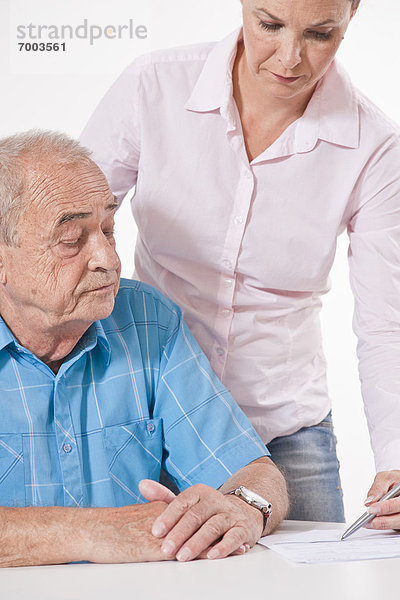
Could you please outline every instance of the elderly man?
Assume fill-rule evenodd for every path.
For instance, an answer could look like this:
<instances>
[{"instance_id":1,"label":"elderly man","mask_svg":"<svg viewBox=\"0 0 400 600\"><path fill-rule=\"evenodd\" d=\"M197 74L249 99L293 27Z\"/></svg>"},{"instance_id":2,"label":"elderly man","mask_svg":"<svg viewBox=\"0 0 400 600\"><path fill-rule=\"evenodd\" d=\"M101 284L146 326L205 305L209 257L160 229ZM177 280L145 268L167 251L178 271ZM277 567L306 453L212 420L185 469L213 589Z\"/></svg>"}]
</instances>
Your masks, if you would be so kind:
<instances>
[{"instance_id":1,"label":"elderly man","mask_svg":"<svg viewBox=\"0 0 400 600\"><path fill-rule=\"evenodd\" d=\"M77 142L56 133L30 132L0 140L0 562L1 566L48 564L74 561L113 562L172 559L184 561L199 557L217 558L245 551L280 522L287 509L287 495L281 474L266 455L263 444L215 375L184 323L179 308L147 284L120 279L120 262L115 249L113 229L116 204L105 177ZM176 496L158 482L162 467L182 492Z\"/></svg>"}]
</instances>

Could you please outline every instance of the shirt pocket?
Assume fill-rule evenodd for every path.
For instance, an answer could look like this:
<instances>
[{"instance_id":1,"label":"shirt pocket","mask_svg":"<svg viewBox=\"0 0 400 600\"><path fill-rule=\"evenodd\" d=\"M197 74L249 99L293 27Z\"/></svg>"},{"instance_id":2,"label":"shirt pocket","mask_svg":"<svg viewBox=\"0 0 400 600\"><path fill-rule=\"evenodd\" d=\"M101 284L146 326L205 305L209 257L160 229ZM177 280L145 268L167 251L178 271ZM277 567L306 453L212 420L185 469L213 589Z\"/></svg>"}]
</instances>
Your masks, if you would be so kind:
<instances>
[{"instance_id":1,"label":"shirt pocket","mask_svg":"<svg viewBox=\"0 0 400 600\"><path fill-rule=\"evenodd\" d=\"M0 434L0 505L13 507L26 505L25 481L25 477L22 435L16 434Z\"/></svg>"},{"instance_id":2,"label":"shirt pocket","mask_svg":"<svg viewBox=\"0 0 400 600\"><path fill-rule=\"evenodd\" d=\"M139 482L143 479L152 479L159 482L163 450L162 419L157 418L117 425L104 428L104 441L108 464L108 472L112 483L116 507L137 503L141 503L146 500L140 494L138 487Z\"/></svg>"}]
</instances>

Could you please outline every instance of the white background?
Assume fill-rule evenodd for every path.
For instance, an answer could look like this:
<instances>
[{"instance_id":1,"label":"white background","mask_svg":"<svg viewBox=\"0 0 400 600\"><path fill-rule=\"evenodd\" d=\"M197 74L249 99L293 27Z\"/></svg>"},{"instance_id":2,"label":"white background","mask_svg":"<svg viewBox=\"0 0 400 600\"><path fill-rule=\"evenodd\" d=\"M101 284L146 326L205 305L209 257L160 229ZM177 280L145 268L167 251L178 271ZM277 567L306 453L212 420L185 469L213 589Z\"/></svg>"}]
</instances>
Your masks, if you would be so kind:
<instances>
[{"instance_id":1,"label":"white background","mask_svg":"<svg viewBox=\"0 0 400 600\"><path fill-rule=\"evenodd\" d=\"M77 138L97 103L122 69L136 56L154 49L220 39L240 24L242 9L238 0L0 0L0 62L1 82L0 105L0 136L35 127L62 130ZM332 274L333 289L325 299L322 316L326 354L329 366L328 374L336 429L347 520L357 517L374 474L373 462L359 388L354 336L351 330L352 300L348 284L347 259L347 239L344 234L339 240L337 257ZM357 85L392 118L400 123L400 104L398 59L399 55L400 6L399 0L361 0L361 6L349 29L338 55ZM91 46L87 40L66 40L67 50L62 53L19 52L16 27L30 23L61 26L82 24L84 19L99 26L126 24L131 18L135 25L145 25L148 29L148 39L99 40ZM133 255L136 230L127 201L118 213L116 231L118 248L123 262L123 275L130 276L133 271Z\"/></svg>"}]
</instances>

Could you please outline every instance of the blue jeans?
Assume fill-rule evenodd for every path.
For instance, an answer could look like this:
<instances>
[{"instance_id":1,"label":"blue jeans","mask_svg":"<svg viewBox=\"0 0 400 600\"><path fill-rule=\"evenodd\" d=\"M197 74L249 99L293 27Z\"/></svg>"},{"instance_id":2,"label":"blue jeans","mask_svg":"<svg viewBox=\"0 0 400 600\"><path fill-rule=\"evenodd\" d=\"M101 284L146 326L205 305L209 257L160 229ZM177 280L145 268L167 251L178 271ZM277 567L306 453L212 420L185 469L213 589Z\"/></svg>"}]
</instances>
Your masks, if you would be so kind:
<instances>
[{"instance_id":1,"label":"blue jeans","mask_svg":"<svg viewBox=\"0 0 400 600\"><path fill-rule=\"evenodd\" d=\"M297 520L345 522L342 491L339 474L339 464L336 453L336 440L333 430L332 417L330 412L325 419L317 425L303 428L291 435L276 438L267 445L272 459L284 474L288 488L290 503L289 519Z\"/></svg>"}]
</instances>

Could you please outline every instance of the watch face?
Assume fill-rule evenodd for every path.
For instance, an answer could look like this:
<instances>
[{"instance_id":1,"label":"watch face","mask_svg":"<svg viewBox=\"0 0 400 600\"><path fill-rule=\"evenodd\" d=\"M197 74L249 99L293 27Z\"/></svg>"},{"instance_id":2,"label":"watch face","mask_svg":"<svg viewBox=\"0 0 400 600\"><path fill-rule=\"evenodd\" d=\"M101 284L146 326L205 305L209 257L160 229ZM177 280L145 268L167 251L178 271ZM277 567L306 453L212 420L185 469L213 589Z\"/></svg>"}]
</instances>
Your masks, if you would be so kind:
<instances>
[{"instance_id":1,"label":"watch face","mask_svg":"<svg viewBox=\"0 0 400 600\"><path fill-rule=\"evenodd\" d=\"M262 497L256 493L243 486L242 485L240 489L243 496L249 503L256 504L261 509L267 508L269 511L271 508L271 504Z\"/></svg>"}]
</instances>

